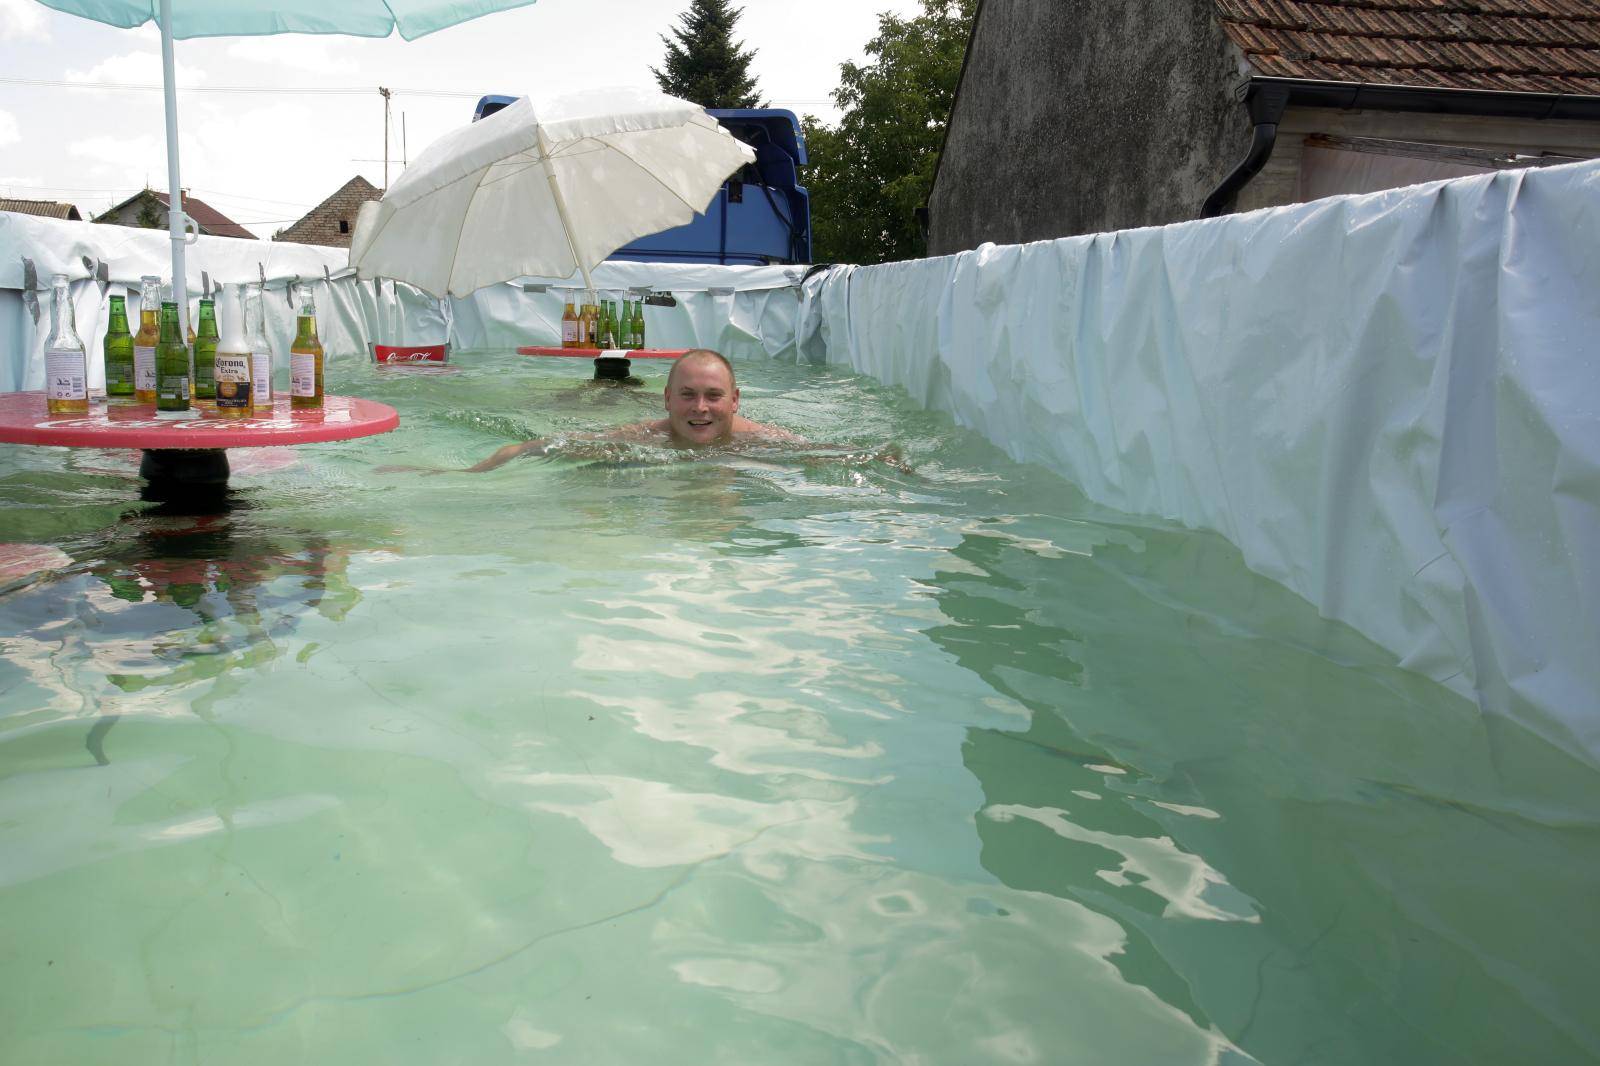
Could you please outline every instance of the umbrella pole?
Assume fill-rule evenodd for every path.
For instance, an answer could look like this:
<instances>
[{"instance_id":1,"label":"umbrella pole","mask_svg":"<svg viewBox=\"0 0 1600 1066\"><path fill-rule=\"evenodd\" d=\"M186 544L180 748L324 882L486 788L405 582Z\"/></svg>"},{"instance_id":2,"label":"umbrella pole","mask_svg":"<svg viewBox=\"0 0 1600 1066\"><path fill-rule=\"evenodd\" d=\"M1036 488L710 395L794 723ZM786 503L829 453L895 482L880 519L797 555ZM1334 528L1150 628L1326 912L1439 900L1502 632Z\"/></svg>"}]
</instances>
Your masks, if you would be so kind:
<instances>
[{"instance_id":1,"label":"umbrella pole","mask_svg":"<svg viewBox=\"0 0 1600 1066\"><path fill-rule=\"evenodd\" d=\"M171 0L160 0L160 21L164 90L166 140L169 186L169 235L171 243L172 289L178 312L180 337L187 338L189 321L186 280L184 215L180 182L178 132L175 84L173 39L171 24ZM191 386L194 379L193 353L191 348L189 375Z\"/></svg>"},{"instance_id":2,"label":"umbrella pole","mask_svg":"<svg viewBox=\"0 0 1600 1066\"><path fill-rule=\"evenodd\" d=\"M537 133L542 167L545 173L572 257L578 266L584 281L586 291L594 289L589 268L579 255L577 250L574 230L570 220L565 202L553 168L542 128Z\"/></svg>"}]
</instances>

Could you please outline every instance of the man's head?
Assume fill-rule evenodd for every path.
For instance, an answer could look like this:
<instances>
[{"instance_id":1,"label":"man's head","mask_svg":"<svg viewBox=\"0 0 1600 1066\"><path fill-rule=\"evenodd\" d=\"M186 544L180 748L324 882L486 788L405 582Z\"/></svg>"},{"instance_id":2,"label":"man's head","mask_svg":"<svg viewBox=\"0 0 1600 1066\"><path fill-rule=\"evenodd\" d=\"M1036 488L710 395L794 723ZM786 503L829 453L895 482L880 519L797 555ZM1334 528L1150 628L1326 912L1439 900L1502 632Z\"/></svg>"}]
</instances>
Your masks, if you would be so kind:
<instances>
[{"instance_id":1,"label":"man's head","mask_svg":"<svg viewBox=\"0 0 1600 1066\"><path fill-rule=\"evenodd\" d=\"M739 394L731 364L721 354L709 349L692 349L676 361L669 374L664 395L671 436L681 443L699 445L725 442L732 439L734 422L739 406Z\"/></svg>"}]
</instances>

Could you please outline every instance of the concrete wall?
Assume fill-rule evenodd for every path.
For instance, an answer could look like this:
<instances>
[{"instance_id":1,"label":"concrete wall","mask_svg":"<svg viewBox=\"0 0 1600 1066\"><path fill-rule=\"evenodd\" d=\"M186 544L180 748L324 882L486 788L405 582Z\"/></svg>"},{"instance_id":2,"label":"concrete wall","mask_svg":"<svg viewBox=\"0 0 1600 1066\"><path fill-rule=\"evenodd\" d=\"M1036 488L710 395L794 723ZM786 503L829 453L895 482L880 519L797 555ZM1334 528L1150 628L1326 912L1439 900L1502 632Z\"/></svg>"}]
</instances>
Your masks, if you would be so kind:
<instances>
[{"instance_id":1,"label":"concrete wall","mask_svg":"<svg viewBox=\"0 0 1600 1066\"><path fill-rule=\"evenodd\" d=\"M1214 14L1213 0L1165 0L1160 4L1122 0L983 0L976 24L966 69L930 202L930 255L944 255L986 242L1013 243L1174 222L1195 217L1207 194L1245 154L1252 136L1247 116L1232 92L1246 74L1241 54L1230 44Z\"/></svg>"}]
</instances>

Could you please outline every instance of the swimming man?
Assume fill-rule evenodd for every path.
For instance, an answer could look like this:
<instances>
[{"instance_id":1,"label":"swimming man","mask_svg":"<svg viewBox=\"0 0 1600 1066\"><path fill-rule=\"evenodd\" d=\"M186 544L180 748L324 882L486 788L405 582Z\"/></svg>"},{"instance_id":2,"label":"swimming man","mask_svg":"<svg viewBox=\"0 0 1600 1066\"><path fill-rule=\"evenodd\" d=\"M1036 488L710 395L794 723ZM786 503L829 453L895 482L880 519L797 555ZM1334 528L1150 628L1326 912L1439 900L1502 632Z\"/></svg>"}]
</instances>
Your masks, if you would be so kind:
<instances>
[{"instance_id":1,"label":"swimming man","mask_svg":"<svg viewBox=\"0 0 1600 1066\"><path fill-rule=\"evenodd\" d=\"M804 438L781 428L755 422L738 414L740 394L730 362L714 349L690 349L673 364L664 390L665 418L623 426L587 439L635 442L675 448L694 448L748 442L805 443ZM502 447L487 459L465 469L474 473L490 470L524 454L543 454L548 442L540 439Z\"/></svg>"}]
</instances>

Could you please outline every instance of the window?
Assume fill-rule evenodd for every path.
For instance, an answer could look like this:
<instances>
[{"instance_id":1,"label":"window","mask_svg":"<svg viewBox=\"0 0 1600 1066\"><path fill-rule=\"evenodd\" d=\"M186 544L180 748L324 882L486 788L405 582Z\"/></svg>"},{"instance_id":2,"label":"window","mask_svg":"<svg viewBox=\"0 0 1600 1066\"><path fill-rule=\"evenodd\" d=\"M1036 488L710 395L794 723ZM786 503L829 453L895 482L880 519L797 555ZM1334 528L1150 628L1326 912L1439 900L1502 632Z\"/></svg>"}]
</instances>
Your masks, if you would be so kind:
<instances>
[{"instance_id":1,"label":"window","mask_svg":"<svg viewBox=\"0 0 1600 1066\"><path fill-rule=\"evenodd\" d=\"M348 220L342 218L339 222L339 234L347 234L349 231L349 225Z\"/></svg>"}]
</instances>

